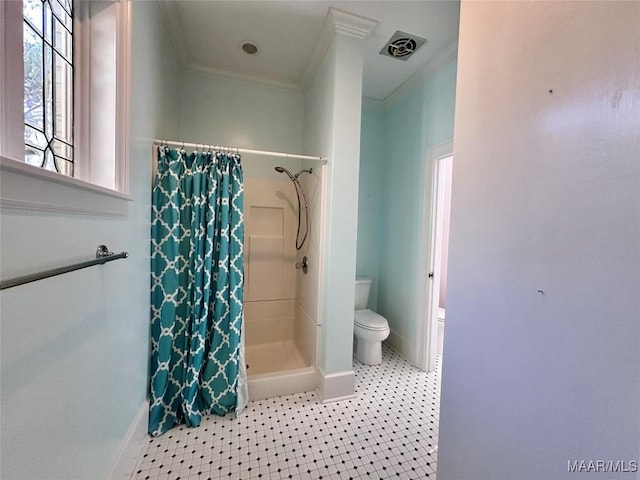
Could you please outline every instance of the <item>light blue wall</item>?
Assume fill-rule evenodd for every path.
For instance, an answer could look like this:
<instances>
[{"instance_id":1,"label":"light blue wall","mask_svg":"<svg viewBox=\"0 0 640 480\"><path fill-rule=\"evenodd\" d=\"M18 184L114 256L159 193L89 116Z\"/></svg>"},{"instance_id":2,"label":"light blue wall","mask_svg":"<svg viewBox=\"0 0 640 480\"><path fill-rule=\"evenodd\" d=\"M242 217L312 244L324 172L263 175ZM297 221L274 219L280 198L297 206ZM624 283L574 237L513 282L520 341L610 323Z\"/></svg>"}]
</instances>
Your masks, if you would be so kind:
<instances>
[{"instance_id":1,"label":"light blue wall","mask_svg":"<svg viewBox=\"0 0 640 480\"><path fill-rule=\"evenodd\" d=\"M303 127L303 97L301 93L273 87L225 79L204 72L188 71L180 74L180 133L177 139L189 142L211 142L219 145L236 146L253 149L295 153L300 153L302 149ZM297 172L300 168L300 160L267 157L247 154L243 154L242 163L245 177L252 177L282 179L282 175L277 173L273 169L276 164Z\"/></svg>"},{"instance_id":2,"label":"light blue wall","mask_svg":"<svg viewBox=\"0 0 640 480\"><path fill-rule=\"evenodd\" d=\"M430 240L421 236L424 195L431 196L431 165L425 166L425 156L429 147L451 140L453 135L456 74L456 61L452 60L438 71L399 96L389 105L385 106L382 127L379 113L372 107L363 109L363 118L360 195L359 204L358 275L372 274L377 289L370 305L387 318L393 333L391 339L402 352L411 359L419 322L420 294L418 286L421 267L418 260L422 243ZM373 233L376 239L368 238Z\"/></svg>"},{"instance_id":3,"label":"light blue wall","mask_svg":"<svg viewBox=\"0 0 640 480\"><path fill-rule=\"evenodd\" d=\"M390 173L389 169L385 168L384 129L384 112L382 106L365 102L362 109L361 132L361 148L359 172L358 227L356 272L358 276L366 276L373 279L368 306L375 311L377 307L377 296L379 279L380 259L380 238L385 227L380 217L382 206L382 191L383 183Z\"/></svg>"},{"instance_id":4,"label":"light blue wall","mask_svg":"<svg viewBox=\"0 0 640 480\"><path fill-rule=\"evenodd\" d=\"M149 335L149 234L151 167L151 140L155 135L170 136L177 125L176 119L163 114L171 110L174 70L157 4L149 2L133 2L132 47L131 161L130 182L133 201L129 203L127 216L115 218L22 211L3 209L1 221L1 256L3 272L25 273L90 257L98 244L105 243L114 251L128 250L130 258L3 291L1 297L1 435L2 479L71 479L106 478L127 431L146 397Z\"/></svg>"}]
</instances>

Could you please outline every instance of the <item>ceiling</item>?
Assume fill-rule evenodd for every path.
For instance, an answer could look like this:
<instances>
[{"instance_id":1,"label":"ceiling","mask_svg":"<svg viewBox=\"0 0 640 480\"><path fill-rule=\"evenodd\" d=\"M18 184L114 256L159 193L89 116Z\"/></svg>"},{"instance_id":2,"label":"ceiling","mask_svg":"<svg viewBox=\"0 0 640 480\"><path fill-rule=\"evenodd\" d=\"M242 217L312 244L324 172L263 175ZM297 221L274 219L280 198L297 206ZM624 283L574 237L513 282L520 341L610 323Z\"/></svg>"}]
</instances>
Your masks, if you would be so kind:
<instances>
[{"instance_id":1,"label":"ceiling","mask_svg":"<svg viewBox=\"0 0 640 480\"><path fill-rule=\"evenodd\" d=\"M186 67L208 70L218 74L299 89L306 69L320 35L327 12L332 7L377 21L378 25L365 41L363 95L370 99L383 101L416 72L446 52L454 52L458 36L459 4L458 0L426 1L331 1L317 0L295 1L254 1L244 0L218 1L170 0L161 3L179 54ZM406 61L383 56L378 53L397 30L426 38L428 42ZM247 40L255 42L260 48L256 55L247 55L240 47Z\"/></svg>"}]
</instances>

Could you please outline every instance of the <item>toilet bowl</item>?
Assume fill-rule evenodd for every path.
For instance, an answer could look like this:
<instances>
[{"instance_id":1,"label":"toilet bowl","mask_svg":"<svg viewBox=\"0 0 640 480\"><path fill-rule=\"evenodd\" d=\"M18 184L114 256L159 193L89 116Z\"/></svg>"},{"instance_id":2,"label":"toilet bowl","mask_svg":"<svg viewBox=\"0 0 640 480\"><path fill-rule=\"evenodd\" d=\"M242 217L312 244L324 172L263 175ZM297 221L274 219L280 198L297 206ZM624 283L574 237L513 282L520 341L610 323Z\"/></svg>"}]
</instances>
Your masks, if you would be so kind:
<instances>
[{"instance_id":1,"label":"toilet bowl","mask_svg":"<svg viewBox=\"0 0 640 480\"><path fill-rule=\"evenodd\" d=\"M379 365L382 361L382 353L381 342L389 336L390 330L387 319L370 310L367 309L354 311L354 334L356 338L355 357L362 363L368 365Z\"/></svg>"},{"instance_id":2,"label":"toilet bowl","mask_svg":"<svg viewBox=\"0 0 640 480\"><path fill-rule=\"evenodd\" d=\"M379 365L382 361L382 349L381 342L389 336L390 330L387 320L380 315L366 308L372 280L365 277L356 277L356 284L355 305L354 318L355 356L357 360L366 365Z\"/></svg>"}]
</instances>

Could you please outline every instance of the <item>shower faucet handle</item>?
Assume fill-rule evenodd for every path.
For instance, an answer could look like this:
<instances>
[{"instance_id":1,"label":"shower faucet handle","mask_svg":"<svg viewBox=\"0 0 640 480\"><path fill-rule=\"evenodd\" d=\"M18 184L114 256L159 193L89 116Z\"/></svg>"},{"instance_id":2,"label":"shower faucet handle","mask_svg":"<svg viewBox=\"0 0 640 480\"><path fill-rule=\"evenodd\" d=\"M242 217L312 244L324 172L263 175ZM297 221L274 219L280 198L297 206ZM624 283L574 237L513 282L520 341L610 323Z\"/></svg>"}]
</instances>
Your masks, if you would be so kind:
<instances>
[{"instance_id":1,"label":"shower faucet handle","mask_svg":"<svg viewBox=\"0 0 640 480\"><path fill-rule=\"evenodd\" d=\"M308 268L307 255L303 256L302 261L295 264L295 268L298 269L302 269L303 273L306 274L307 274Z\"/></svg>"}]
</instances>

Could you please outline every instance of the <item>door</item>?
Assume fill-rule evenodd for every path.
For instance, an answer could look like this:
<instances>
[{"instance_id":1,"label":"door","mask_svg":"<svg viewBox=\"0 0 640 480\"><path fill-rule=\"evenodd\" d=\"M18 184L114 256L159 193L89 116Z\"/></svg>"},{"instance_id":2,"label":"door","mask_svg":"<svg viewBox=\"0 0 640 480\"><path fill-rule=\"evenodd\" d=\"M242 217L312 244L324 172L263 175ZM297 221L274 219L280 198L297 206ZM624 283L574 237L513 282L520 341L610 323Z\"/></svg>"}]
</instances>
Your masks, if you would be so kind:
<instances>
[{"instance_id":1,"label":"door","mask_svg":"<svg viewBox=\"0 0 640 480\"><path fill-rule=\"evenodd\" d=\"M424 201L430 201L431 209L431 215L425 221L426 225L423 231L431 233L423 237L424 243L429 245L428 263L426 285L427 294L424 309L423 322L427 325L423 328L424 336L420 343L422 347L420 351L424 370L430 371L435 369L438 350L439 335L444 327L444 322L439 322L440 311L446 307L446 284L448 260L448 243L451 189L453 155L449 153L447 155L435 157L433 161L433 185L431 198Z\"/></svg>"}]
</instances>

